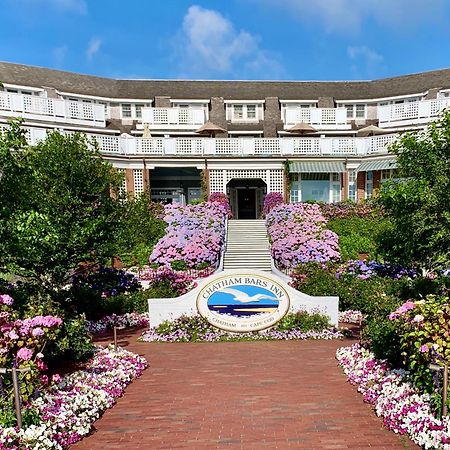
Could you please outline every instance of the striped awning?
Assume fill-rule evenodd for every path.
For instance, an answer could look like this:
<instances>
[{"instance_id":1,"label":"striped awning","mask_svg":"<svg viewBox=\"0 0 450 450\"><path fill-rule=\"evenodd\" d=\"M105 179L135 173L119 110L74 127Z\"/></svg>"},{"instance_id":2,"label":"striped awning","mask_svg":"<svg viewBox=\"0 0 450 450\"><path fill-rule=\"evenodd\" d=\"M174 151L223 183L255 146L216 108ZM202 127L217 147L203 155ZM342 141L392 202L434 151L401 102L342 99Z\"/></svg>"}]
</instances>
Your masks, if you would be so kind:
<instances>
[{"instance_id":1,"label":"striped awning","mask_svg":"<svg viewBox=\"0 0 450 450\"><path fill-rule=\"evenodd\" d=\"M290 162L289 169L290 173L342 173L346 171L345 164L342 162L333 162L319 161L315 162L309 161L301 162L297 162L293 161L295 162Z\"/></svg>"},{"instance_id":2,"label":"striped awning","mask_svg":"<svg viewBox=\"0 0 450 450\"><path fill-rule=\"evenodd\" d=\"M388 169L393 169L397 167L396 162L394 159L388 159L386 160L379 160L365 161L360 164L357 169L358 173L359 172L365 171L364 172L381 170Z\"/></svg>"}]
</instances>

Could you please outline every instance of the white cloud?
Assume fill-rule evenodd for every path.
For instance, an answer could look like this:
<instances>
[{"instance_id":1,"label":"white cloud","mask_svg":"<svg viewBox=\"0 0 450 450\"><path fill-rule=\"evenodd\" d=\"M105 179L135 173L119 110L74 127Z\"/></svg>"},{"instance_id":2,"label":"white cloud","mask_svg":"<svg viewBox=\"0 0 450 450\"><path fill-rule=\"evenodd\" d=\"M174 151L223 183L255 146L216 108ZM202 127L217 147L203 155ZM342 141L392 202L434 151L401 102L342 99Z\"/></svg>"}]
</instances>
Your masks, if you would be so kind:
<instances>
[{"instance_id":1,"label":"white cloud","mask_svg":"<svg viewBox=\"0 0 450 450\"><path fill-rule=\"evenodd\" d=\"M383 56L376 51L364 45L358 46L349 46L347 49L347 54L353 62L351 69L353 73L356 78L363 78L367 76L371 77L377 73L384 59Z\"/></svg>"},{"instance_id":2,"label":"white cloud","mask_svg":"<svg viewBox=\"0 0 450 450\"><path fill-rule=\"evenodd\" d=\"M327 31L332 32L338 31L347 34L351 34L359 31L366 20L372 19L381 25L397 28L410 28L418 23L439 20L440 14L445 8L445 0L262 0L266 3L278 8L283 7L288 9L295 14L302 20L308 22L312 20L317 20L324 25Z\"/></svg>"},{"instance_id":3,"label":"white cloud","mask_svg":"<svg viewBox=\"0 0 450 450\"><path fill-rule=\"evenodd\" d=\"M205 78L214 74L219 75L250 77L272 77L283 72L281 65L265 51L260 48L258 37L244 30L236 30L232 22L216 11L193 5L188 10L183 20L183 24L175 42L175 56L181 64L182 76L197 76Z\"/></svg>"},{"instance_id":4,"label":"white cloud","mask_svg":"<svg viewBox=\"0 0 450 450\"><path fill-rule=\"evenodd\" d=\"M86 56L89 61L92 60L95 55L99 52L102 42L100 38L94 37L90 40L86 52Z\"/></svg>"},{"instance_id":5,"label":"white cloud","mask_svg":"<svg viewBox=\"0 0 450 450\"><path fill-rule=\"evenodd\" d=\"M68 12L80 14L85 14L87 11L87 5L85 0L15 0L15 3L22 3L26 7L32 6L45 8L46 7L54 9L60 12Z\"/></svg>"}]
</instances>

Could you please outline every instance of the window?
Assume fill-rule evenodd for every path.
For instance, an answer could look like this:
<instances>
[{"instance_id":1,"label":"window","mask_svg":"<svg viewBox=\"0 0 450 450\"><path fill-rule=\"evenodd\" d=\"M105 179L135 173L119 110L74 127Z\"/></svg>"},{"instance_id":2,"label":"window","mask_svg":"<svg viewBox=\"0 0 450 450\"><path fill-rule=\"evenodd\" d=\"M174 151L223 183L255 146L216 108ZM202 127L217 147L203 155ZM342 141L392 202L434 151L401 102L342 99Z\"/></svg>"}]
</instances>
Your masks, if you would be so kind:
<instances>
[{"instance_id":1,"label":"window","mask_svg":"<svg viewBox=\"0 0 450 450\"><path fill-rule=\"evenodd\" d=\"M121 105L122 113L122 117L125 118L131 118L132 116L131 104L123 104Z\"/></svg>"},{"instance_id":2,"label":"window","mask_svg":"<svg viewBox=\"0 0 450 450\"><path fill-rule=\"evenodd\" d=\"M357 174L356 170L349 170L348 173L348 199L354 201L356 201L356 180Z\"/></svg>"},{"instance_id":3,"label":"window","mask_svg":"<svg viewBox=\"0 0 450 450\"><path fill-rule=\"evenodd\" d=\"M234 105L233 110L233 119L238 120L242 120L243 118L243 105Z\"/></svg>"},{"instance_id":4,"label":"window","mask_svg":"<svg viewBox=\"0 0 450 450\"><path fill-rule=\"evenodd\" d=\"M368 199L372 197L373 193L373 173L372 171L368 171L367 173L366 171L366 178L365 195L366 199Z\"/></svg>"},{"instance_id":5,"label":"window","mask_svg":"<svg viewBox=\"0 0 450 450\"><path fill-rule=\"evenodd\" d=\"M351 104L348 104L344 105L347 111L347 118L350 119L364 119L366 116L366 105L362 104L357 104L355 105Z\"/></svg>"},{"instance_id":6,"label":"window","mask_svg":"<svg viewBox=\"0 0 450 450\"><path fill-rule=\"evenodd\" d=\"M139 104L135 105L135 117L139 119L142 118L142 105L137 105Z\"/></svg>"},{"instance_id":7,"label":"window","mask_svg":"<svg viewBox=\"0 0 450 450\"><path fill-rule=\"evenodd\" d=\"M247 118L250 119L256 119L256 105L247 105Z\"/></svg>"},{"instance_id":8,"label":"window","mask_svg":"<svg viewBox=\"0 0 450 450\"><path fill-rule=\"evenodd\" d=\"M341 174L339 173L332 173L331 176L331 193L332 197L331 200L333 203L336 202L340 202L341 200Z\"/></svg>"}]
</instances>

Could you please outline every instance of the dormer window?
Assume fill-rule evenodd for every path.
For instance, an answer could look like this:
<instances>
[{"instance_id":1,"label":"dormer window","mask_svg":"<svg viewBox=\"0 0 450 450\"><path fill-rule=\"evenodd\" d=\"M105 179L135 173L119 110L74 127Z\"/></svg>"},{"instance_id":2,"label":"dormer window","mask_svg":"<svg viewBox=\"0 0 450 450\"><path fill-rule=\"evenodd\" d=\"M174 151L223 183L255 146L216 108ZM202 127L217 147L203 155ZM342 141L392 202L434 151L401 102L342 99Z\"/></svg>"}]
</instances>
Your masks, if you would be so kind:
<instances>
[{"instance_id":1,"label":"dormer window","mask_svg":"<svg viewBox=\"0 0 450 450\"><path fill-rule=\"evenodd\" d=\"M234 122L257 122L263 119L263 102L255 103L250 102L234 103L230 102L227 102L227 107L226 111L227 120Z\"/></svg>"},{"instance_id":2,"label":"dormer window","mask_svg":"<svg viewBox=\"0 0 450 450\"><path fill-rule=\"evenodd\" d=\"M131 118L132 116L131 104L122 104L121 106L122 114L122 118Z\"/></svg>"}]
</instances>

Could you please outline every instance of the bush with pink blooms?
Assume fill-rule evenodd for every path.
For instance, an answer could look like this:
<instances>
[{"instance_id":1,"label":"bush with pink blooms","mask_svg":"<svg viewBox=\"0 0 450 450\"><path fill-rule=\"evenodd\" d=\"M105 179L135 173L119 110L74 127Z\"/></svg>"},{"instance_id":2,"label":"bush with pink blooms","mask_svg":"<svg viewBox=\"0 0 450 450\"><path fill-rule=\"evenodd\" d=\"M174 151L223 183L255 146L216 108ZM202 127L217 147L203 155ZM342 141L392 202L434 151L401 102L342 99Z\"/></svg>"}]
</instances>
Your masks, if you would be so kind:
<instances>
[{"instance_id":1,"label":"bush with pink blooms","mask_svg":"<svg viewBox=\"0 0 450 450\"><path fill-rule=\"evenodd\" d=\"M227 205L222 202L209 202L184 206L177 204L166 205L164 219L167 223L166 235L156 244L150 257L150 263L159 266L164 266L175 270L198 269L218 266L225 241L226 229L226 221L228 214Z\"/></svg>"},{"instance_id":2,"label":"bush with pink blooms","mask_svg":"<svg viewBox=\"0 0 450 450\"><path fill-rule=\"evenodd\" d=\"M280 193L276 192L272 192L268 194L267 194L264 199L262 217L266 217L269 212L276 206L280 205L284 203L283 195Z\"/></svg>"},{"instance_id":3,"label":"bush with pink blooms","mask_svg":"<svg viewBox=\"0 0 450 450\"><path fill-rule=\"evenodd\" d=\"M209 202L218 203L222 204L225 209L226 209L228 218L232 218L233 216L231 210L231 208L228 197L227 195L221 192L213 192L215 193L211 193L208 200Z\"/></svg>"},{"instance_id":4,"label":"bush with pink blooms","mask_svg":"<svg viewBox=\"0 0 450 450\"><path fill-rule=\"evenodd\" d=\"M28 401L42 383L41 373L47 369L44 359L45 345L56 338L63 321L58 317L49 315L43 316L41 315L22 319L18 318L17 313L13 309L13 298L4 293L0 298L0 366L9 369L13 367L21 369L27 368L29 372L21 373L20 378L26 381L20 384L21 394L24 401ZM0 408L3 412L0 416L0 423L8 423L8 412L12 407L12 381L10 373L1 375Z\"/></svg>"},{"instance_id":5,"label":"bush with pink blooms","mask_svg":"<svg viewBox=\"0 0 450 450\"><path fill-rule=\"evenodd\" d=\"M394 323L400 339L400 347L406 368L410 369L414 383L433 396L437 406L441 402L441 385L429 368L429 364L433 363L441 366L450 364L450 301L448 296L440 296L430 295L424 300L413 301L409 299L388 316Z\"/></svg>"},{"instance_id":6,"label":"bush with pink blooms","mask_svg":"<svg viewBox=\"0 0 450 450\"><path fill-rule=\"evenodd\" d=\"M298 203L296 204L281 204L273 208L266 218L266 224L268 228L268 234L272 245L271 250L272 256L280 270L293 270L300 264L310 262L324 263L340 259L338 236L333 232L326 229L326 220L317 204Z\"/></svg>"}]
</instances>

